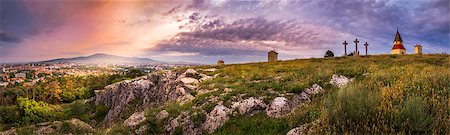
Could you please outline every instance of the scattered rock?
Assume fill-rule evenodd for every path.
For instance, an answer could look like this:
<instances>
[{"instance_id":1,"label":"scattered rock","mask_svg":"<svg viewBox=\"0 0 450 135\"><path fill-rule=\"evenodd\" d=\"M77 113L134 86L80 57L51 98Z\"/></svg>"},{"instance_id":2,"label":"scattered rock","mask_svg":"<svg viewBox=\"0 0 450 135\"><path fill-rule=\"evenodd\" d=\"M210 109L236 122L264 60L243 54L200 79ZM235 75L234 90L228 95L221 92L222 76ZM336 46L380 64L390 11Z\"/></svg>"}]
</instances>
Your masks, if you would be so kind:
<instances>
[{"instance_id":1,"label":"scattered rock","mask_svg":"<svg viewBox=\"0 0 450 135\"><path fill-rule=\"evenodd\" d=\"M211 133L221 126L227 121L229 120L229 118L228 114L231 113L231 110L226 107L222 105L216 105L212 111L208 114L207 115L206 121L203 125L202 128L209 133Z\"/></svg>"},{"instance_id":2,"label":"scattered rock","mask_svg":"<svg viewBox=\"0 0 450 135\"><path fill-rule=\"evenodd\" d=\"M77 127L77 129L80 129L91 133L96 131L88 124L78 119L74 118L68 121L64 121L67 122L73 126Z\"/></svg>"},{"instance_id":3,"label":"scattered rock","mask_svg":"<svg viewBox=\"0 0 450 135\"><path fill-rule=\"evenodd\" d=\"M310 102L311 100L311 96L314 95L319 94L325 92L325 91L322 87L317 84L313 84L312 87L308 88L307 88L300 93L301 94L296 94L292 96L292 99L290 103L292 109L299 105L303 105Z\"/></svg>"},{"instance_id":4,"label":"scattered rock","mask_svg":"<svg viewBox=\"0 0 450 135\"><path fill-rule=\"evenodd\" d=\"M289 105L287 101L289 101L284 97L276 97L273 101L266 109L266 114L271 117L280 117L285 114L287 114L290 110L290 109Z\"/></svg>"},{"instance_id":5,"label":"scattered rock","mask_svg":"<svg viewBox=\"0 0 450 135\"><path fill-rule=\"evenodd\" d=\"M304 124L298 127L292 129L286 134L289 135L294 135L311 134L318 134L320 133L315 133L314 131L315 127L316 129L317 127L320 122L320 120L316 120L311 123Z\"/></svg>"},{"instance_id":6,"label":"scattered rock","mask_svg":"<svg viewBox=\"0 0 450 135\"><path fill-rule=\"evenodd\" d=\"M11 128L11 129L1 132L0 131L0 135L18 135L17 130L15 128Z\"/></svg>"},{"instance_id":7,"label":"scattered rock","mask_svg":"<svg viewBox=\"0 0 450 135\"><path fill-rule=\"evenodd\" d=\"M234 90L230 88L224 88L224 92L227 93L231 92L232 91Z\"/></svg>"},{"instance_id":8,"label":"scattered rock","mask_svg":"<svg viewBox=\"0 0 450 135\"><path fill-rule=\"evenodd\" d=\"M184 77L186 78L182 78L181 81L185 84L196 84L200 82L197 80L197 79L189 77Z\"/></svg>"},{"instance_id":9,"label":"scattered rock","mask_svg":"<svg viewBox=\"0 0 450 135\"><path fill-rule=\"evenodd\" d=\"M201 82L211 80L214 78L210 76L205 76L201 78L200 79L199 81Z\"/></svg>"},{"instance_id":10,"label":"scattered rock","mask_svg":"<svg viewBox=\"0 0 450 135\"><path fill-rule=\"evenodd\" d=\"M157 114L156 118L159 119L163 119L169 116L169 113L165 110L163 110Z\"/></svg>"},{"instance_id":11,"label":"scattered rock","mask_svg":"<svg viewBox=\"0 0 450 135\"><path fill-rule=\"evenodd\" d=\"M141 112L137 112L133 114L126 120L125 120L123 124L126 126L128 126L132 128L132 129L136 129L137 128L136 126L142 122L145 121L146 118L143 111Z\"/></svg>"},{"instance_id":12,"label":"scattered rock","mask_svg":"<svg viewBox=\"0 0 450 135\"><path fill-rule=\"evenodd\" d=\"M308 93L306 94L313 95L318 94L324 92L323 88L317 84L313 84L313 86L304 90L303 92Z\"/></svg>"},{"instance_id":13,"label":"scattered rock","mask_svg":"<svg viewBox=\"0 0 450 135\"><path fill-rule=\"evenodd\" d=\"M253 97L251 97L247 99L239 102L233 102L232 105L232 109L236 109L238 110L240 114L252 114L257 111L264 110L266 108L266 104L264 104L264 103L261 99L257 99Z\"/></svg>"},{"instance_id":14,"label":"scattered rock","mask_svg":"<svg viewBox=\"0 0 450 135\"><path fill-rule=\"evenodd\" d=\"M181 104L179 105L184 105L185 103L193 100L194 99L196 98L190 94L185 94L185 95L181 97L178 99L176 100Z\"/></svg>"},{"instance_id":15,"label":"scattered rock","mask_svg":"<svg viewBox=\"0 0 450 135\"><path fill-rule=\"evenodd\" d=\"M145 132L148 128L148 126L146 125L142 125L144 126L141 126L136 130L135 131L136 134L141 135L147 134Z\"/></svg>"},{"instance_id":16,"label":"scattered rock","mask_svg":"<svg viewBox=\"0 0 450 135\"><path fill-rule=\"evenodd\" d=\"M196 70L192 69L187 69L184 74L197 74L198 72Z\"/></svg>"},{"instance_id":17,"label":"scattered rock","mask_svg":"<svg viewBox=\"0 0 450 135\"><path fill-rule=\"evenodd\" d=\"M183 134L191 135L194 134L200 134L201 130L197 127L196 128L194 122L192 122L188 113L186 112L182 112L180 115L175 118L171 120L170 121L165 127L167 133L172 135L176 128L181 126L183 129Z\"/></svg>"},{"instance_id":18,"label":"scattered rock","mask_svg":"<svg viewBox=\"0 0 450 135\"><path fill-rule=\"evenodd\" d=\"M352 81L354 80L352 79L348 79L347 77L340 75L333 74L331 80L330 79L330 84L340 87L344 87L345 86Z\"/></svg>"},{"instance_id":19,"label":"scattered rock","mask_svg":"<svg viewBox=\"0 0 450 135\"><path fill-rule=\"evenodd\" d=\"M213 72L218 70L215 68L208 68L210 69L205 69L202 71Z\"/></svg>"},{"instance_id":20,"label":"scattered rock","mask_svg":"<svg viewBox=\"0 0 450 135\"><path fill-rule=\"evenodd\" d=\"M53 125L48 125L50 126L45 126L40 128L32 133L40 135L48 134L52 134L56 132L56 129L54 128L58 128Z\"/></svg>"},{"instance_id":21,"label":"scattered rock","mask_svg":"<svg viewBox=\"0 0 450 135\"><path fill-rule=\"evenodd\" d=\"M302 125L302 126L291 129L286 135L302 135L304 130L305 130L305 126Z\"/></svg>"}]
</instances>

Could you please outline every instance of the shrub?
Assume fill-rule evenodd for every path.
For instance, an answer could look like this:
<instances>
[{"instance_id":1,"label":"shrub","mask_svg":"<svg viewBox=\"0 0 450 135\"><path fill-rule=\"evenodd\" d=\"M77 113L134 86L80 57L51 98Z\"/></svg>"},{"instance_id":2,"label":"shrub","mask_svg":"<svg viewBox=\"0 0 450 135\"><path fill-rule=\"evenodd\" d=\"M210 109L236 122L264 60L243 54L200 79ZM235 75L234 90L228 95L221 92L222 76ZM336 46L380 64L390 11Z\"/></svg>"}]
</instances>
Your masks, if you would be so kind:
<instances>
[{"instance_id":1,"label":"shrub","mask_svg":"<svg viewBox=\"0 0 450 135\"><path fill-rule=\"evenodd\" d=\"M26 98L22 98L21 97L17 98L18 107L20 110L23 117L22 118L22 122L25 124L41 122L54 119L55 118L57 114L56 113L57 110L46 103L41 101L37 102L34 100Z\"/></svg>"},{"instance_id":2,"label":"shrub","mask_svg":"<svg viewBox=\"0 0 450 135\"><path fill-rule=\"evenodd\" d=\"M427 113L430 112L429 105L420 98L416 96L412 96L403 103L397 115L397 119L396 121L397 127L402 128L406 131L413 132L411 133L415 134L419 133L422 134L427 131L429 131L429 128L435 119L433 114Z\"/></svg>"}]
</instances>

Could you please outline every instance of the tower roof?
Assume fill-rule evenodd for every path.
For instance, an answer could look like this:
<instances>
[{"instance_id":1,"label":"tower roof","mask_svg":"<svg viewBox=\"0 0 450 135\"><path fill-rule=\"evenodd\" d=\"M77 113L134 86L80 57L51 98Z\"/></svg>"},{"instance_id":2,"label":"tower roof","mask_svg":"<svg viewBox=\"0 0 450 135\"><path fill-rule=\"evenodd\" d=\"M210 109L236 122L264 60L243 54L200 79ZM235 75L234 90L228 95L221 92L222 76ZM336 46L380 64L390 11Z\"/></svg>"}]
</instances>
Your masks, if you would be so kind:
<instances>
[{"instance_id":1,"label":"tower roof","mask_svg":"<svg viewBox=\"0 0 450 135\"><path fill-rule=\"evenodd\" d=\"M395 41L399 41L403 42L399 32L397 29L396 35L394 41L395 43Z\"/></svg>"}]
</instances>

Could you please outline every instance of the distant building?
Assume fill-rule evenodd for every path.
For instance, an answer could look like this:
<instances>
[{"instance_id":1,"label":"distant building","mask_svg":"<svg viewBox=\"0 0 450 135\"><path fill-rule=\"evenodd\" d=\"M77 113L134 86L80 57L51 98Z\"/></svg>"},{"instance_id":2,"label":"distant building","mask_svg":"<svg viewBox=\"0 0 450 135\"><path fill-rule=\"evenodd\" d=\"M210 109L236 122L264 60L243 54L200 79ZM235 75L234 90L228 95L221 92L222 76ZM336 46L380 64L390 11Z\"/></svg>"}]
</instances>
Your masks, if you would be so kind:
<instances>
[{"instance_id":1,"label":"distant building","mask_svg":"<svg viewBox=\"0 0 450 135\"><path fill-rule=\"evenodd\" d=\"M218 60L217 63L219 65L224 65L224 60L222 59L220 60Z\"/></svg>"},{"instance_id":2,"label":"distant building","mask_svg":"<svg viewBox=\"0 0 450 135\"><path fill-rule=\"evenodd\" d=\"M418 44L414 46L415 55L416 54L422 54L422 46Z\"/></svg>"},{"instance_id":3,"label":"distant building","mask_svg":"<svg viewBox=\"0 0 450 135\"><path fill-rule=\"evenodd\" d=\"M273 50L269 52L268 53L268 62L277 62L278 60L278 53Z\"/></svg>"},{"instance_id":4,"label":"distant building","mask_svg":"<svg viewBox=\"0 0 450 135\"><path fill-rule=\"evenodd\" d=\"M26 74L24 73L16 73L15 76L15 78L20 78L25 79L26 78Z\"/></svg>"},{"instance_id":5,"label":"distant building","mask_svg":"<svg viewBox=\"0 0 450 135\"><path fill-rule=\"evenodd\" d=\"M394 45L391 51L391 54L406 54L406 49L404 48L402 39L398 30L397 30L395 38L393 44L394 42Z\"/></svg>"}]
</instances>

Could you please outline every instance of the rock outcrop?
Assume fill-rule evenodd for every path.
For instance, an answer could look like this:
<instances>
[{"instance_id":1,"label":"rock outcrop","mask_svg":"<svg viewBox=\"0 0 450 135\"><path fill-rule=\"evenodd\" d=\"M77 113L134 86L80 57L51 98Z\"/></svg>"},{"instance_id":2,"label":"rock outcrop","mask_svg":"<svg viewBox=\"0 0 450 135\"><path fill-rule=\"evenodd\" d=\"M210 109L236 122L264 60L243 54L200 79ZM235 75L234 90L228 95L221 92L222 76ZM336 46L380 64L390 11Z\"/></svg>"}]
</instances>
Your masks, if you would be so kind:
<instances>
[{"instance_id":1,"label":"rock outcrop","mask_svg":"<svg viewBox=\"0 0 450 135\"><path fill-rule=\"evenodd\" d=\"M177 80L179 73L171 71L166 71L162 73L154 73L141 77L131 80L124 81L109 85L105 87L105 90L99 90L95 91L96 98L95 103L98 105L102 105L110 107L109 111L102 123L106 126L118 120L115 120L119 117L123 110L127 108L132 102L137 100L142 101L142 106L155 106L170 100L175 100L184 95L181 92L176 90L177 87L183 87L183 83L181 81Z\"/></svg>"},{"instance_id":2,"label":"rock outcrop","mask_svg":"<svg viewBox=\"0 0 450 135\"><path fill-rule=\"evenodd\" d=\"M293 108L296 106L305 104L310 102L313 95L319 94L325 92L325 91L322 87L317 84L313 84L312 87L304 89L300 94L294 94L290 103L292 109Z\"/></svg>"},{"instance_id":3,"label":"rock outcrop","mask_svg":"<svg viewBox=\"0 0 450 135\"><path fill-rule=\"evenodd\" d=\"M261 99L257 99L253 97L251 97L247 99L242 101L237 102L233 102L232 105L232 109L236 109L238 110L240 114L253 114L253 113L258 111L262 111L266 108L266 104L264 104L264 103Z\"/></svg>"},{"instance_id":4,"label":"rock outcrop","mask_svg":"<svg viewBox=\"0 0 450 135\"><path fill-rule=\"evenodd\" d=\"M165 71L151 74L131 80L124 81L109 85L105 87L105 90L99 90L95 91L96 98L94 102L98 105L102 105L110 107L109 111L102 123L105 126L117 121L117 119L121 114L123 110L129 108L133 101L143 101L141 102L136 102L143 105L137 105L142 108L131 108L135 110L142 110L146 107L152 107L160 105L168 101L177 101L183 103L193 100L195 98L190 93L191 91L195 91L199 82L198 78L208 78L206 80L213 77L198 73L198 72L193 69L188 69L184 72L176 71Z\"/></svg>"},{"instance_id":5,"label":"rock outcrop","mask_svg":"<svg viewBox=\"0 0 450 135\"><path fill-rule=\"evenodd\" d=\"M281 116L290 112L290 107L288 103L288 99L287 99L284 97L276 97L268 106L266 109L266 114L271 117L281 117Z\"/></svg>"},{"instance_id":6,"label":"rock outcrop","mask_svg":"<svg viewBox=\"0 0 450 135\"><path fill-rule=\"evenodd\" d=\"M354 80L352 79L348 79L347 77L340 75L333 74L331 80L330 79L330 84L335 85L333 86L343 87L345 86L352 81Z\"/></svg>"},{"instance_id":7,"label":"rock outcrop","mask_svg":"<svg viewBox=\"0 0 450 135\"><path fill-rule=\"evenodd\" d=\"M137 128L136 126L140 124L141 122L145 121L146 117L144 116L144 112L137 112L133 114L126 120L125 120L123 124L126 126L131 127L133 129Z\"/></svg>"},{"instance_id":8,"label":"rock outcrop","mask_svg":"<svg viewBox=\"0 0 450 135\"><path fill-rule=\"evenodd\" d=\"M183 132L182 134L191 135L200 134L201 132L201 131L200 127L196 127L194 123L191 119L189 114L186 112L182 112L180 115L175 118L171 119L167 125L165 127L166 133L170 134L174 134L175 129L179 127L181 127Z\"/></svg>"},{"instance_id":9,"label":"rock outcrop","mask_svg":"<svg viewBox=\"0 0 450 135\"><path fill-rule=\"evenodd\" d=\"M227 121L229 120L229 118L228 114L232 113L231 112L231 110L226 107L222 105L218 105L214 107L214 108L207 116L205 123L203 124L202 128L209 133L211 133L221 126Z\"/></svg>"}]
</instances>

